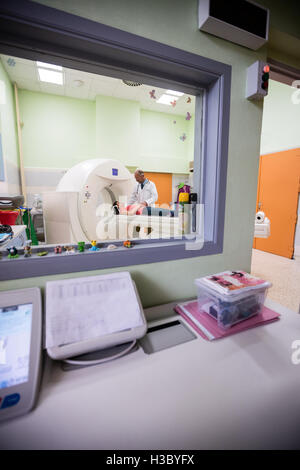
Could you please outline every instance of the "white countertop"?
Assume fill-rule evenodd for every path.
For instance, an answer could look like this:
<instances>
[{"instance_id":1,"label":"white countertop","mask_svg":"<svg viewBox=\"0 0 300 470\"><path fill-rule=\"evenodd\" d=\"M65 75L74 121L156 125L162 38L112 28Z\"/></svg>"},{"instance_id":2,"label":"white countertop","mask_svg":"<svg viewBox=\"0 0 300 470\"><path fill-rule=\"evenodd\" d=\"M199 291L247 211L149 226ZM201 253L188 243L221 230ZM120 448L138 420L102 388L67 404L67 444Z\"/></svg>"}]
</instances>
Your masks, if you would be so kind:
<instances>
[{"instance_id":1,"label":"white countertop","mask_svg":"<svg viewBox=\"0 0 300 470\"><path fill-rule=\"evenodd\" d=\"M62 370L60 364L46 358L39 400L35 409L25 416L0 424L0 449L215 449L269 449L300 448L300 365L294 365L291 360L293 340L300 340L300 315L268 300L266 305L281 313L281 319L276 322L212 342L206 341L201 338L149 355L141 349L123 358L104 364L66 372ZM146 315L157 317L171 315L174 303L146 310Z\"/></svg>"}]
</instances>

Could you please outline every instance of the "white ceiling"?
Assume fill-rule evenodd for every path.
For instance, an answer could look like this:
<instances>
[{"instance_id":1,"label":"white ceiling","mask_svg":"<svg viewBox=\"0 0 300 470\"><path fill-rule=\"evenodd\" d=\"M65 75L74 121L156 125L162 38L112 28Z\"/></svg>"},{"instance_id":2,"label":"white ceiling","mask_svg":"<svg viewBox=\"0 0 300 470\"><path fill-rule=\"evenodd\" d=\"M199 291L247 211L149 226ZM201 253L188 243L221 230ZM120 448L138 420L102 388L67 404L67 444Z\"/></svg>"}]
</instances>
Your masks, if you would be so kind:
<instances>
[{"instance_id":1,"label":"white ceiling","mask_svg":"<svg viewBox=\"0 0 300 470\"><path fill-rule=\"evenodd\" d=\"M36 62L29 60L4 55L0 55L1 60L8 75L11 81L16 83L18 88L38 92L47 93L88 100L95 100L97 95L104 95L124 99L138 101L143 109L180 115L184 115L188 112L193 116L195 107L195 96L185 94L178 99L175 107L156 103L155 99L151 98L149 92L155 89L155 95L157 99L166 91L165 89L143 85L135 87L125 85L121 79L117 79L80 71L63 67L64 79L64 86L39 81ZM76 80L80 80L84 83L79 88L75 83ZM191 103L187 103L189 95L191 99Z\"/></svg>"}]
</instances>

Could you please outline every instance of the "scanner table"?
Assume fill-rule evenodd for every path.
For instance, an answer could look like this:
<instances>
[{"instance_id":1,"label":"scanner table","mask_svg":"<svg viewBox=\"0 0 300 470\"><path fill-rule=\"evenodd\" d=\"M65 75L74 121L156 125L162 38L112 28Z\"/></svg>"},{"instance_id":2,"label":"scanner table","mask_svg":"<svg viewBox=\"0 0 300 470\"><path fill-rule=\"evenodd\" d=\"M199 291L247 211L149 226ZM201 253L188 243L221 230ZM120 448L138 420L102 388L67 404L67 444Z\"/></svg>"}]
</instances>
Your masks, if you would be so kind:
<instances>
[{"instance_id":1,"label":"scanner table","mask_svg":"<svg viewBox=\"0 0 300 470\"><path fill-rule=\"evenodd\" d=\"M273 449L300 448L300 366L293 363L293 342L300 339L300 315L267 299L266 306L282 314L279 321L212 342L206 341L197 335L196 339L152 354L146 354L142 348L122 358L107 363L65 372L59 363L45 356L41 388L36 408L27 415L0 424L0 449L225 449ZM162 317L173 320L175 302L145 310L146 318L159 324Z\"/></svg>"}]
</instances>

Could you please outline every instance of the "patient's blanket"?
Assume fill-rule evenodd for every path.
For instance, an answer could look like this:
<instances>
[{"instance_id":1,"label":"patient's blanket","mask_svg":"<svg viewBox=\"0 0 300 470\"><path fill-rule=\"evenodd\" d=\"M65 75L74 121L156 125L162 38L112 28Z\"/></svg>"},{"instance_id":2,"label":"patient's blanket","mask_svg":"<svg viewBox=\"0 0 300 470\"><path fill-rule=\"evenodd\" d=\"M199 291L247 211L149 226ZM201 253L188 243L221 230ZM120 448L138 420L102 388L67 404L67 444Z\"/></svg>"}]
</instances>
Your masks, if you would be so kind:
<instances>
[{"instance_id":1,"label":"patient's blanket","mask_svg":"<svg viewBox=\"0 0 300 470\"><path fill-rule=\"evenodd\" d=\"M163 208L147 206L141 206L139 205L134 204L126 206L126 212L130 215L140 215L153 216L157 216L174 217L174 215L175 211Z\"/></svg>"}]
</instances>

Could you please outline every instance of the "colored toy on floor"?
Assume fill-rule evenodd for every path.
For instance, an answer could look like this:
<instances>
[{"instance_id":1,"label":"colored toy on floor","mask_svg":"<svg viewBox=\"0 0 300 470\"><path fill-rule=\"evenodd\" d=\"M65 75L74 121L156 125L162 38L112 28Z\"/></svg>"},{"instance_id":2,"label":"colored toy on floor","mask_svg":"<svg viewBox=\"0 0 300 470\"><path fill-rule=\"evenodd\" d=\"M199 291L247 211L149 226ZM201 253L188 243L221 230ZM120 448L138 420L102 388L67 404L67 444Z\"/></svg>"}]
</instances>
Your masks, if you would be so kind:
<instances>
[{"instance_id":1,"label":"colored toy on floor","mask_svg":"<svg viewBox=\"0 0 300 470\"><path fill-rule=\"evenodd\" d=\"M27 240L27 243L25 247L24 248L24 257L31 257L32 253L31 244L31 240Z\"/></svg>"},{"instance_id":2,"label":"colored toy on floor","mask_svg":"<svg viewBox=\"0 0 300 470\"><path fill-rule=\"evenodd\" d=\"M95 240L91 240L91 243L92 247L88 249L90 250L88 251L101 251L99 250L101 249L96 246L97 245L97 241Z\"/></svg>"},{"instance_id":3,"label":"colored toy on floor","mask_svg":"<svg viewBox=\"0 0 300 470\"><path fill-rule=\"evenodd\" d=\"M82 242L78 242L78 251L81 253L85 251L85 242L81 241Z\"/></svg>"},{"instance_id":4,"label":"colored toy on floor","mask_svg":"<svg viewBox=\"0 0 300 470\"><path fill-rule=\"evenodd\" d=\"M54 253L57 254L61 254L62 252L62 246L59 245L54 248Z\"/></svg>"},{"instance_id":5,"label":"colored toy on floor","mask_svg":"<svg viewBox=\"0 0 300 470\"><path fill-rule=\"evenodd\" d=\"M15 259L19 257L18 251L16 247L9 247L11 248L7 248L8 254L9 252L8 257L10 259Z\"/></svg>"},{"instance_id":6,"label":"colored toy on floor","mask_svg":"<svg viewBox=\"0 0 300 470\"><path fill-rule=\"evenodd\" d=\"M132 248L133 244L132 245L131 241L127 240L128 241L124 241L123 246L126 248Z\"/></svg>"},{"instance_id":7,"label":"colored toy on floor","mask_svg":"<svg viewBox=\"0 0 300 470\"><path fill-rule=\"evenodd\" d=\"M66 254L74 254L75 252L75 250L73 246L64 246L64 250L66 251Z\"/></svg>"},{"instance_id":8,"label":"colored toy on floor","mask_svg":"<svg viewBox=\"0 0 300 470\"><path fill-rule=\"evenodd\" d=\"M37 255L41 257L46 256L48 255L48 251L40 251L42 252L38 252Z\"/></svg>"}]
</instances>

